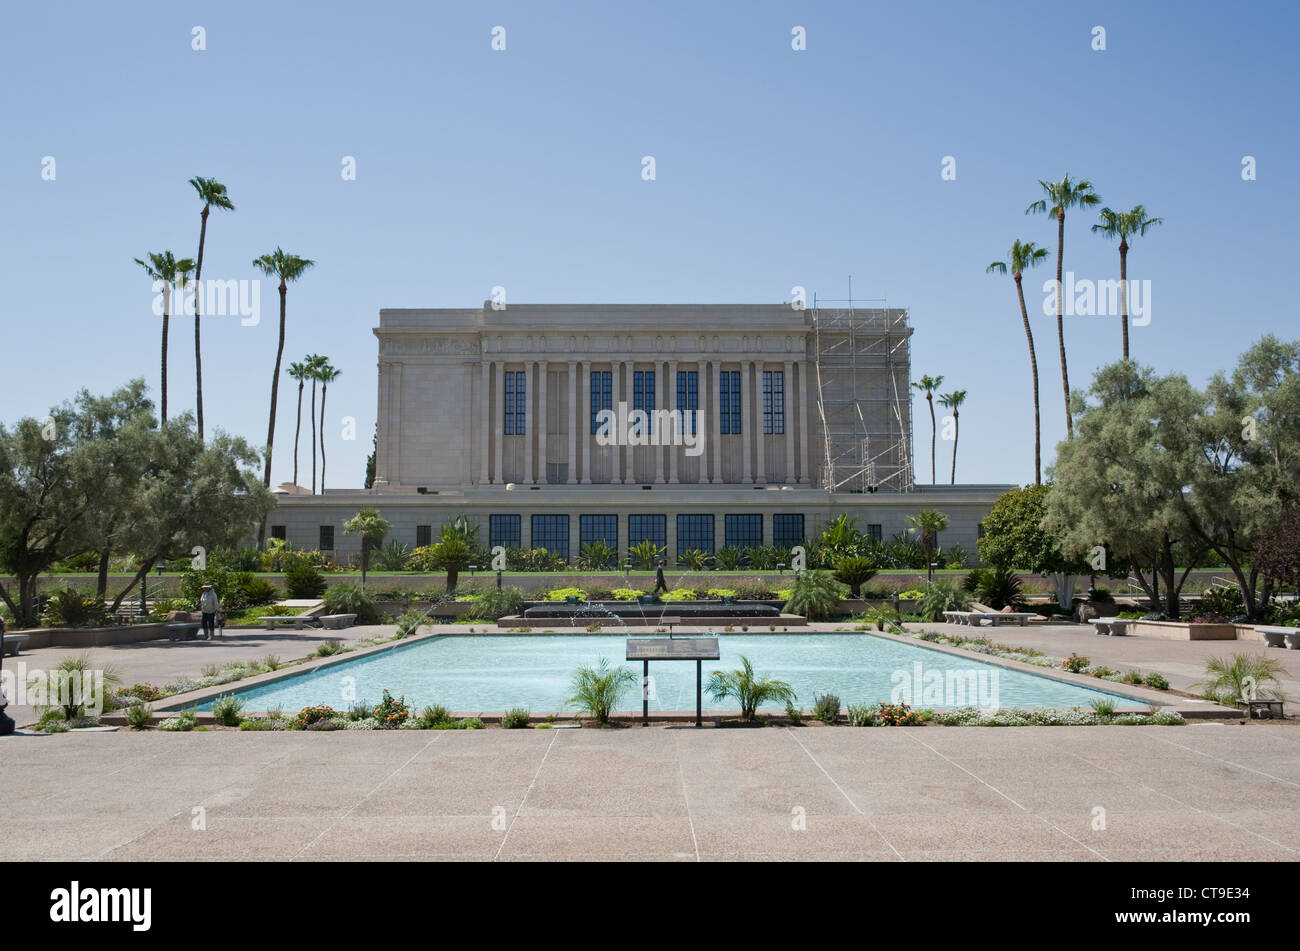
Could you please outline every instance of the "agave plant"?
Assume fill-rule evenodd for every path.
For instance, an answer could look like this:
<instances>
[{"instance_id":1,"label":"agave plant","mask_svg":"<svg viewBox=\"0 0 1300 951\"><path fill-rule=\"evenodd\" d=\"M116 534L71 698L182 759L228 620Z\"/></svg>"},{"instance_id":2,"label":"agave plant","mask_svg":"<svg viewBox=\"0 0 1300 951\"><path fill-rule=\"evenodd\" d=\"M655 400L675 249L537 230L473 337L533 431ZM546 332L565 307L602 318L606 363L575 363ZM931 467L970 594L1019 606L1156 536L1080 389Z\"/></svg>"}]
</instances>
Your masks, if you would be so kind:
<instances>
[{"instance_id":1,"label":"agave plant","mask_svg":"<svg viewBox=\"0 0 1300 951\"><path fill-rule=\"evenodd\" d=\"M600 724L607 724L612 711L626 691L636 685L639 678L630 668L620 665L612 668L607 658L600 657L597 666L585 665L579 668L574 677L571 688L572 694L565 703L574 706Z\"/></svg>"},{"instance_id":2,"label":"agave plant","mask_svg":"<svg viewBox=\"0 0 1300 951\"><path fill-rule=\"evenodd\" d=\"M700 549L694 548L685 550L678 555L677 562L679 566L695 571L707 569L713 559L712 555Z\"/></svg>"},{"instance_id":3,"label":"agave plant","mask_svg":"<svg viewBox=\"0 0 1300 951\"><path fill-rule=\"evenodd\" d=\"M406 570L407 560L411 553L409 547L400 542L393 540L373 551L371 556L375 570L395 572Z\"/></svg>"},{"instance_id":4,"label":"agave plant","mask_svg":"<svg viewBox=\"0 0 1300 951\"><path fill-rule=\"evenodd\" d=\"M617 550L602 540L596 540L581 546L578 562L579 568L590 571L597 571L606 569L612 566L617 558Z\"/></svg>"},{"instance_id":5,"label":"agave plant","mask_svg":"<svg viewBox=\"0 0 1300 951\"><path fill-rule=\"evenodd\" d=\"M736 546L724 546L717 551L716 558L717 565L720 569L729 570L734 570L740 567L744 562L746 550Z\"/></svg>"},{"instance_id":6,"label":"agave plant","mask_svg":"<svg viewBox=\"0 0 1300 951\"><path fill-rule=\"evenodd\" d=\"M1284 672L1281 664L1276 660L1263 655L1234 653L1230 658L1212 657L1205 663L1207 679L1195 685L1204 688L1205 697L1228 703L1239 703L1246 700L1263 699L1281 699L1279 675Z\"/></svg>"},{"instance_id":7,"label":"agave plant","mask_svg":"<svg viewBox=\"0 0 1300 951\"><path fill-rule=\"evenodd\" d=\"M733 698L740 704L742 720L753 721L759 705L770 702L776 702L788 705L798 698L789 683L766 676L756 677L750 659L741 655L742 666L739 670L713 672L705 688L716 702L729 697Z\"/></svg>"},{"instance_id":8,"label":"agave plant","mask_svg":"<svg viewBox=\"0 0 1300 951\"><path fill-rule=\"evenodd\" d=\"M638 569L645 570L652 570L666 554L666 547L657 545L649 539L644 539L635 545L629 547L628 552L629 558Z\"/></svg>"}]
</instances>

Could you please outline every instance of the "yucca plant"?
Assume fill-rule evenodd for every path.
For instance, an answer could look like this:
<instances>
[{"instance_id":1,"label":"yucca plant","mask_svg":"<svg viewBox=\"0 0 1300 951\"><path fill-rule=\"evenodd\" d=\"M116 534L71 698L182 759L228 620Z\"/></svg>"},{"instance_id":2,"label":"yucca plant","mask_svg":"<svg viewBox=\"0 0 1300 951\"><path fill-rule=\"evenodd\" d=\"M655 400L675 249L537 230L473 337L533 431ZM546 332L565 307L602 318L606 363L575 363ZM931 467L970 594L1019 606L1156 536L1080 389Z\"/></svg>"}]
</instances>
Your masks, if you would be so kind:
<instances>
[{"instance_id":1,"label":"yucca plant","mask_svg":"<svg viewBox=\"0 0 1300 951\"><path fill-rule=\"evenodd\" d=\"M1228 658L1213 657L1207 660L1205 668L1207 679L1195 685L1205 688L1204 695L1208 698L1231 704L1258 699L1279 699L1280 674L1284 671L1279 661L1260 654L1247 654L1235 653Z\"/></svg>"},{"instance_id":2,"label":"yucca plant","mask_svg":"<svg viewBox=\"0 0 1300 951\"><path fill-rule=\"evenodd\" d=\"M945 611L968 610L972 599L970 593L951 580L942 579L931 584L918 603L917 611L925 621L942 622Z\"/></svg>"},{"instance_id":3,"label":"yucca plant","mask_svg":"<svg viewBox=\"0 0 1300 951\"><path fill-rule=\"evenodd\" d=\"M72 721L84 715L88 711L97 715L109 706L108 698L121 683L119 669L112 665L96 668L90 654L84 653L74 657L63 658L48 674L46 703L35 704L38 712L42 714L53 708L61 710L66 721Z\"/></svg>"},{"instance_id":4,"label":"yucca plant","mask_svg":"<svg viewBox=\"0 0 1300 951\"><path fill-rule=\"evenodd\" d=\"M582 570L597 571L609 568L617 558L617 551L601 539L582 545L578 560L578 565Z\"/></svg>"},{"instance_id":5,"label":"yucca plant","mask_svg":"<svg viewBox=\"0 0 1300 951\"><path fill-rule=\"evenodd\" d=\"M244 704L242 700L232 694L223 694L215 700L212 707L212 713L219 724L226 726L238 726L241 719L241 715Z\"/></svg>"},{"instance_id":6,"label":"yucca plant","mask_svg":"<svg viewBox=\"0 0 1300 951\"><path fill-rule=\"evenodd\" d=\"M396 572L405 570L410 551L409 547L400 542L394 540L374 550L371 556L375 570Z\"/></svg>"},{"instance_id":7,"label":"yucca plant","mask_svg":"<svg viewBox=\"0 0 1300 951\"><path fill-rule=\"evenodd\" d=\"M641 570L652 570L666 554L666 547L655 545L650 539L645 539L628 549L628 555L635 567Z\"/></svg>"},{"instance_id":8,"label":"yucca plant","mask_svg":"<svg viewBox=\"0 0 1300 951\"><path fill-rule=\"evenodd\" d=\"M759 705L770 702L778 702L789 706L798 696L787 682L764 676L756 677L751 661L742 655L742 667L734 671L714 671L704 688L716 702L729 697L734 699L740 704L742 720L753 721Z\"/></svg>"},{"instance_id":9,"label":"yucca plant","mask_svg":"<svg viewBox=\"0 0 1300 951\"><path fill-rule=\"evenodd\" d=\"M736 546L724 546L716 552L716 562L718 567L725 570L735 570L743 564L746 550Z\"/></svg>"},{"instance_id":10,"label":"yucca plant","mask_svg":"<svg viewBox=\"0 0 1300 951\"><path fill-rule=\"evenodd\" d=\"M572 682L572 694L565 703L573 706L602 725L607 725L612 711L626 692L638 683L639 678L630 668L620 665L613 668L605 657L600 657L597 666L585 665L578 669Z\"/></svg>"},{"instance_id":11,"label":"yucca plant","mask_svg":"<svg viewBox=\"0 0 1300 951\"><path fill-rule=\"evenodd\" d=\"M801 615L811 620L825 619L835 613L839 601L848 589L833 578L829 573L822 571L805 571L795 580L791 594L783 609L785 613Z\"/></svg>"},{"instance_id":12,"label":"yucca plant","mask_svg":"<svg viewBox=\"0 0 1300 951\"><path fill-rule=\"evenodd\" d=\"M677 562L678 566L697 571L707 569L714 557L701 549L694 548L685 550L678 555Z\"/></svg>"}]
</instances>

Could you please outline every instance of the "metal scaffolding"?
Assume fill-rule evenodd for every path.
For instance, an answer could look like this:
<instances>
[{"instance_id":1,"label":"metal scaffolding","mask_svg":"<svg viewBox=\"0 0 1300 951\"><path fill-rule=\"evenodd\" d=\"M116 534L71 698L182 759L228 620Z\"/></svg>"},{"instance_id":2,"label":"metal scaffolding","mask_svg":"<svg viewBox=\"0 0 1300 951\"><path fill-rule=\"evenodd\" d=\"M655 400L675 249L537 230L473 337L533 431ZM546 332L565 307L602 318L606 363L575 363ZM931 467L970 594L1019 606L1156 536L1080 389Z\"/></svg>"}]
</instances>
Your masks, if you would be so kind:
<instances>
[{"instance_id":1,"label":"metal scaffolding","mask_svg":"<svg viewBox=\"0 0 1300 951\"><path fill-rule=\"evenodd\" d=\"M817 403L824 444L821 485L829 492L911 491L914 485L911 457L910 338L912 332L906 308L887 308L883 299L865 301L820 299L814 294L812 314L816 359Z\"/></svg>"}]
</instances>

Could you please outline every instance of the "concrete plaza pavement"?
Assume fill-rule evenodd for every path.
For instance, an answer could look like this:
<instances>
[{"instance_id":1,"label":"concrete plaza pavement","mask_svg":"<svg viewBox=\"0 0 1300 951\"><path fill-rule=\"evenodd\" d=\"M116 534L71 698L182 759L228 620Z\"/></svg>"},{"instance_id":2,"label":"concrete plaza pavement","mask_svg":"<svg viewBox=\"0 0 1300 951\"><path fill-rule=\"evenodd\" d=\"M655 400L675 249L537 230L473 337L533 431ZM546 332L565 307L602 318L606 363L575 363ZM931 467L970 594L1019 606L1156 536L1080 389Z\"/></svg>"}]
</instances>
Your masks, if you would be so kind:
<instances>
[{"instance_id":1,"label":"concrete plaza pavement","mask_svg":"<svg viewBox=\"0 0 1300 951\"><path fill-rule=\"evenodd\" d=\"M574 860L1062 860L1296 860L1300 855L1300 748L1292 726L1257 724L1172 727L878 728L823 727L746 729L672 727L554 730L349 733L130 732L16 736L0 739L1 842L7 860Z\"/></svg>"}]
</instances>

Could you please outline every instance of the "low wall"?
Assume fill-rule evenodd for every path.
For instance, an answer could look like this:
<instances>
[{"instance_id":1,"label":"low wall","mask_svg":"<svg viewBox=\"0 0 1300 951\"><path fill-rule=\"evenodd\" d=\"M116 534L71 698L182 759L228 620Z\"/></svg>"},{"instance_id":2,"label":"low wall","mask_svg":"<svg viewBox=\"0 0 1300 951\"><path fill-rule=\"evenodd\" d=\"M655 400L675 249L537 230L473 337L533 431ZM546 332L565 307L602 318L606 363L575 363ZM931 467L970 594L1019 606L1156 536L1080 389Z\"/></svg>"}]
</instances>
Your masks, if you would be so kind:
<instances>
[{"instance_id":1,"label":"low wall","mask_svg":"<svg viewBox=\"0 0 1300 951\"><path fill-rule=\"evenodd\" d=\"M1194 624L1186 622L1135 620L1129 632L1136 636L1173 640L1238 640L1238 626L1230 623L1212 623Z\"/></svg>"},{"instance_id":2,"label":"low wall","mask_svg":"<svg viewBox=\"0 0 1300 951\"><path fill-rule=\"evenodd\" d=\"M35 649L54 646L87 648L164 639L167 635L166 623L142 623L133 625L96 628L36 628L13 632L28 635L27 641L22 645L22 649Z\"/></svg>"}]
</instances>

